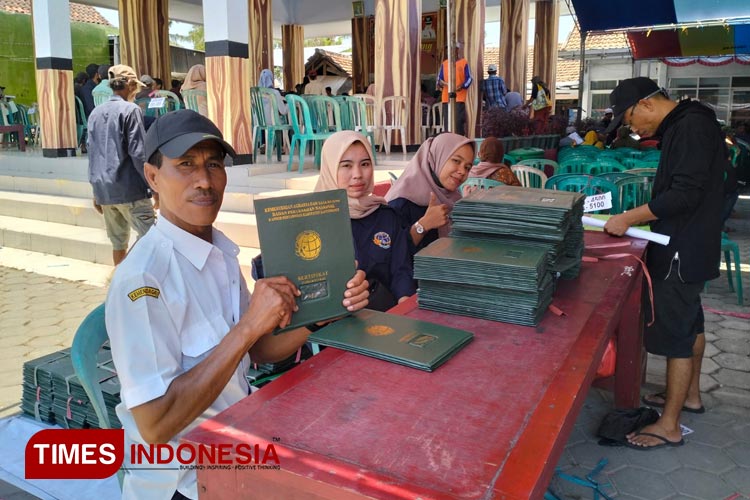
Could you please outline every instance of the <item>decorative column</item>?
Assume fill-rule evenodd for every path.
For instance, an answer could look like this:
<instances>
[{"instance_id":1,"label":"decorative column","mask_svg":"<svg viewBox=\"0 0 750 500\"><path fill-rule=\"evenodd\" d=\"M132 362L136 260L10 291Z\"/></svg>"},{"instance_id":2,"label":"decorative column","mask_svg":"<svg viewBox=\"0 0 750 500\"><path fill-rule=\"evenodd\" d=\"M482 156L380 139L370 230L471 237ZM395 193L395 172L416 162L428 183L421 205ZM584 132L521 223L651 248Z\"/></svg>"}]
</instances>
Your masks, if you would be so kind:
<instances>
[{"instance_id":1,"label":"decorative column","mask_svg":"<svg viewBox=\"0 0 750 500\"><path fill-rule=\"evenodd\" d=\"M483 66L485 11L485 0L455 0L456 21L455 26L457 40L462 46L460 51L463 56L467 60L474 82L468 89L466 103L468 137L475 137L476 127L481 109L481 103L479 99L479 89L483 76Z\"/></svg>"},{"instance_id":2,"label":"decorative column","mask_svg":"<svg viewBox=\"0 0 750 500\"><path fill-rule=\"evenodd\" d=\"M369 77L371 71L370 62L368 28L368 19L365 17L352 18L352 64L353 68L352 83L353 93L364 92L367 88L370 82Z\"/></svg>"},{"instance_id":3,"label":"decorative column","mask_svg":"<svg viewBox=\"0 0 750 500\"><path fill-rule=\"evenodd\" d=\"M437 55L437 61L438 67L447 56L446 48L448 43L447 26L447 9L444 7L440 7L438 11L436 33Z\"/></svg>"},{"instance_id":4,"label":"decorative column","mask_svg":"<svg viewBox=\"0 0 750 500\"><path fill-rule=\"evenodd\" d=\"M391 0L375 0L375 80L378 103L386 96L405 96L408 100L409 109L407 114L406 137L407 144L415 144L419 142L421 131L420 49L421 39L421 0L405 0L395 2Z\"/></svg>"},{"instance_id":5,"label":"decorative column","mask_svg":"<svg viewBox=\"0 0 750 500\"><path fill-rule=\"evenodd\" d=\"M547 84L551 94L552 101L554 102L556 81L556 66L558 54L559 5L556 0L537 0L536 5L533 74L539 76Z\"/></svg>"},{"instance_id":6,"label":"decorative column","mask_svg":"<svg viewBox=\"0 0 750 500\"><path fill-rule=\"evenodd\" d=\"M77 144L75 114L75 105L73 89L72 50L70 24L70 8L68 0L33 0L32 9L36 72L36 84L41 128L44 132L42 136L43 157L64 157L75 156Z\"/></svg>"},{"instance_id":7,"label":"decorative column","mask_svg":"<svg viewBox=\"0 0 750 500\"><path fill-rule=\"evenodd\" d=\"M529 0L501 0L500 57L501 71L509 91L518 91L525 100L526 84L527 36L529 13Z\"/></svg>"},{"instance_id":8,"label":"decorative column","mask_svg":"<svg viewBox=\"0 0 750 500\"><path fill-rule=\"evenodd\" d=\"M132 67L138 76L147 74L155 78L160 78L166 83L171 82L171 59L168 29L169 22L168 11L168 0L119 0L118 5L120 25L120 43L121 63Z\"/></svg>"},{"instance_id":9,"label":"decorative column","mask_svg":"<svg viewBox=\"0 0 750 500\"><path fill-rule=\"evenodd\" d=\"M249 54L250 72L249 76L251 86L257 86L259 80L260 74L263 69L270 69L273 73L273 40L272 9L271 0L247 0L249 11L249 41L248 48Z\"/></svg>"},{"instance_id":10,"label":"decorative column","mask_svg":"<svg viewBox=\"0 0 750 500\"><path fill-rule=\"evenodd\" d=\"M238 155L234 162L235 165L252 163L252 140L249 67L248 54L248 0L212 0L203 3L206 57L208 117L218 126L225 138L234 148Z\"/></svg>"},{"instance_id":11,"label":"decorative column","mask_svg":"<svg viewBox=\"0 0 750 500\"><path fill-rule=\"evenodd\" d=\"M304 74L304 28L300 25L281 25L282 39L284 85L285 91L294 91L296 85L303 82Z\"/></svg>"}]
</instances>

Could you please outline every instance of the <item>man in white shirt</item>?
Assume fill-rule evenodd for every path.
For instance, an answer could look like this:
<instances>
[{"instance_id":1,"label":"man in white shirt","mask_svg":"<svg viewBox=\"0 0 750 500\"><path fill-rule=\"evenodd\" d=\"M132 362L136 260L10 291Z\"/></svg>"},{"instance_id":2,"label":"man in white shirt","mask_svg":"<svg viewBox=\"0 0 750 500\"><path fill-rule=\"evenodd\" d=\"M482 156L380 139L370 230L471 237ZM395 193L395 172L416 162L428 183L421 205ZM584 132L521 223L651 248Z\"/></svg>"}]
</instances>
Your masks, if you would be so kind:
<instances>
[{"instance_id":1,"label":"man in white shirt","mask_svg":"<svg viewBox=\"0 0 750 500\"><path fill-rule=\"evenodd\" d=\"M238 267L238 247L212 225L218 215L227 181L223 157L236 154L210 120L190 110L179 110L158 118L147 133L145 175L152 190L160 194L160 220L131 251L114 274L106 303L106 324L121 385L122 402L116 409L125 431L126 468L133 462L128 455L132 444L170 443L175 450L181 436L204 420L211 417L250 394L245 375L252 356L254 362L274 362L291 356L306 340L311 330L301 328L276 336L267 334L289 324L299 290L284 276L257 281L252 299ZM127 471L123 487L123 499L167 499L198 498L195 471L181 470L176 460L169 464L158 464L159 470L140 463ZM368 284L359 270L348 284L343 304L351 312L367 306Z\"/></svg>"}]
</instances>

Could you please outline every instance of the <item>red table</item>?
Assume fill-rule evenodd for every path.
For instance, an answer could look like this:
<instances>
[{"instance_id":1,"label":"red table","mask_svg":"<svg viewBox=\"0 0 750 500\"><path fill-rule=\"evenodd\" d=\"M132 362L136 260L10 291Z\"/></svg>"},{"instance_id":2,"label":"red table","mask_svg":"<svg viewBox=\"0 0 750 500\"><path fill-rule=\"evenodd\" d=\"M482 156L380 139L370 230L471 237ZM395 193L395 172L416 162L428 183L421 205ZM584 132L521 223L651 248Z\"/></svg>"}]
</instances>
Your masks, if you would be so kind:
<instances>
[{"instance_id":1,"label":"red table","mask_svg":"<svg viewBox=\"0 0 750 500\"><path fill-rule=\"evenodd\" d=\"M393 312L473 331L476 339L432 374L329 348L189 433L184 440L198 444L274 444L282 470L198 470L200 498L326 499L339 498L479 498L522 499L542 497L585 398L609 338L617 333L619 351L614 386L617 406L637 406L643 364L640 296L642 273L634 258L584 263L578 280L560 282L553 303L567 314L563 317L548 313L536 329L420 310L412 299L397 307ZM634 240L628 249L587 250L587 255L627 252L642 257L646 243ZM586 244L620 241L601 233L586 233Z\"/></svg>"}]
</instances>

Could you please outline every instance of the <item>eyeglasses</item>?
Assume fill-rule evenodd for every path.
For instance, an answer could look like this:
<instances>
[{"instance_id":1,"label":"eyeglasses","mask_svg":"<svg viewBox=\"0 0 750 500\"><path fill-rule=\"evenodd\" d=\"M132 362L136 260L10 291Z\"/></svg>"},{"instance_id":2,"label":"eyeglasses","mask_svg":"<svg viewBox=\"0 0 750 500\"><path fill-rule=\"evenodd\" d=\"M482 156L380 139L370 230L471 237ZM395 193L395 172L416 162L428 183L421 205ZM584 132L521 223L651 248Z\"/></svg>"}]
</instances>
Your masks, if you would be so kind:
<instances>
[{"instance_id":1,"label":"eyeglasses","mask_svg":"<svg viewBox=\"0 0 750 500\"><path fill-rule=\"evenodd\" d=\"M628 116L626 125L630 125L635 108L637 107L641 100L646 100L658 94L662 94L666 97L669 97L667 92L665 88L661 88L657 90L638 100L632 107L631 105L629 115L626 111L625 116Z\"/></svg>"}]
</instances>

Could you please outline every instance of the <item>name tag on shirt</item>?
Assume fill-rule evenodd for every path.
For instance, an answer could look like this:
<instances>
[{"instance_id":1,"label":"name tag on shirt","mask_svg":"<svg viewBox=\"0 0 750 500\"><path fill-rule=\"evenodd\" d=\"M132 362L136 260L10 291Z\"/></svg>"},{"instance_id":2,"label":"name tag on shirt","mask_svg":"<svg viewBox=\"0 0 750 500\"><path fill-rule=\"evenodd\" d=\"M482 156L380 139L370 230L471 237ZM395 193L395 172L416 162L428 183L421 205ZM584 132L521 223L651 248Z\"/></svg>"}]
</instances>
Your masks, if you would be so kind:
<instances>
[{"instance_id":1,"label":"name tag on shirt","mask_svg":"<svg viewBox=\"0 0 750 500\"><path fill-rule=\"evenodd\" d=\"M599 194L586 197L584 204L584 213L608 209L612 208L612 192L606 192L608 193Z\"/></svg>"},{"instance_id":2,"label":"name tag on shirt","mask_svg":"<svg viewBox=\"0 0 750 500\"><path fill-rule=\"evenodd\" d=\"M148 106L149 109L154 108L162 108L165 106L165 102L166 98L164 97L156 97L150 99Z\"/></svg>"}]
</instances>

